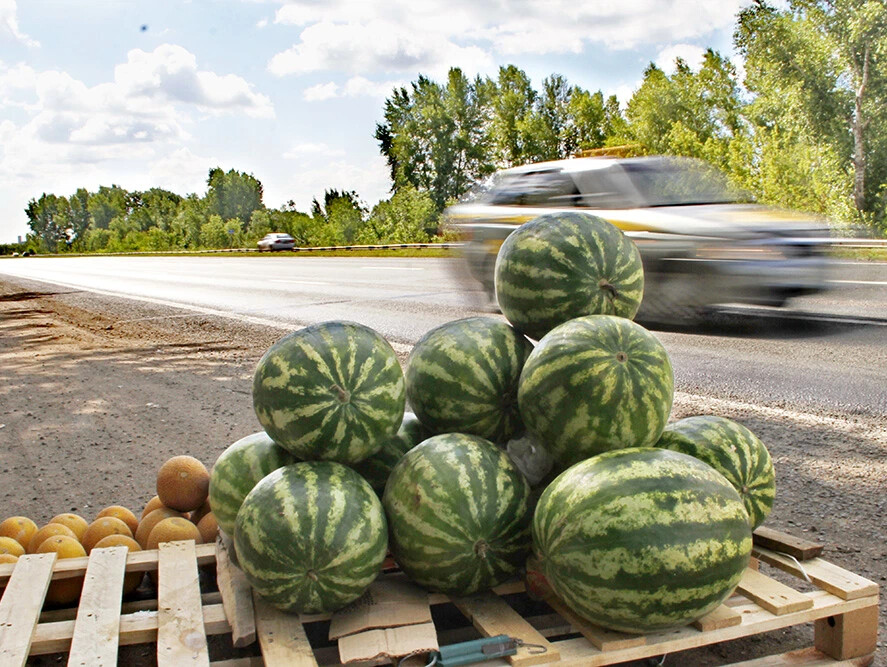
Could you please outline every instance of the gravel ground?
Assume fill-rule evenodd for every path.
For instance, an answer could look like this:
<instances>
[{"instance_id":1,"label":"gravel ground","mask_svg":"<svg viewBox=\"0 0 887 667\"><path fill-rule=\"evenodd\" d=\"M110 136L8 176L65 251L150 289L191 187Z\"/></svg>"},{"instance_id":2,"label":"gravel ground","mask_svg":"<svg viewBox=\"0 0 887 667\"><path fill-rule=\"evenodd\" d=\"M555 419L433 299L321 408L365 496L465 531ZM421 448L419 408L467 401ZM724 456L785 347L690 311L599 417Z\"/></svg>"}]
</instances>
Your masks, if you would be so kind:
<instances>
[{"instance_id":1,"label":"gravel ground","mask_svg":"<svg viewBox=\"0 0 887 667\"><path fill-rule=\"evenodd\" d=\"M138 513L153 494L156 471L165 459L178 454L193 454L209 467L221 451L235 440L259 429L250 400L251 375L260 356L285 331L251 326L167 308L20 281L0 280L0 517L22 514L41 524L59 512L77 512L90 521L102 507L122 503ZM695 395L679 386L672 418L710 412L736 419L755 431L770 448L778 474L777 503L766 525L827 544L824 557L881 585L887 578L887 483L887 419L856 415L820 418ZM666 665L716 665L811 645L812 623L666 658ZM143 647L121 654L121 664L151 664L151 651ZM887 636L887 601L881 599L880 638ZM59 658L40 658L28 664L55 664ZM880 643L875 665L887 665ZM213 650L225 652L218 641Z\"/></svg>"}]
</instances>

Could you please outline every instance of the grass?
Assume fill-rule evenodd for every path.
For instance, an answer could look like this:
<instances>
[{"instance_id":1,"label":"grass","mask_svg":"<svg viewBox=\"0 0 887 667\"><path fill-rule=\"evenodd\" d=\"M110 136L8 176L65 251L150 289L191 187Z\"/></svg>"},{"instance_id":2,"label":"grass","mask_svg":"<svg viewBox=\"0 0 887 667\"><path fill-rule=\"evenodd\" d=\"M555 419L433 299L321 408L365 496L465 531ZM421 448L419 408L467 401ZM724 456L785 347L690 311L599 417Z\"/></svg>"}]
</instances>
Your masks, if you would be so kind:
<instances>
[{"instance_id":1,"label":"grass","mask_svg":"<svg viewBox=\"0 0 887 667\"><path fill-rule=\"evenodd\" d=\"M343 250L307 250L295 252L284 251L264 252L236 250L224 251L141 251L106 253L55 253L37 254L38 257L116 256L163 256L176 257L187 256L224 257L376 257L406 257L419 258L442 257L457 257L458 248L430 248L398 248L374 250L365 249Z\"/></svg>"}]
</instances>

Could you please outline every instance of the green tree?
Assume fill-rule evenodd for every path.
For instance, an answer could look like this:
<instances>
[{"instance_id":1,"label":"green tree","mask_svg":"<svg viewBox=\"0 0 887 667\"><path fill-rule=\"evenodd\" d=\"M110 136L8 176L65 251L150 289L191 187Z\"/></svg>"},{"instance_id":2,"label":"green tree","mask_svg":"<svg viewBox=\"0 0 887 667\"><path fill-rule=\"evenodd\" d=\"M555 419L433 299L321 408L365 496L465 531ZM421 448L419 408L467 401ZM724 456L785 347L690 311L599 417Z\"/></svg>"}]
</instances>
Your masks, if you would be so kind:
<instances>
[{"instance_id":1,"label":"green tree","mask_svg":"<svg viewBox=\"0 0 887 667\"><path fill-rule=\"evenodd\" d=\"M69 235L69 241L80 247L84 235L92 222L92 218L89 208L89 192L84 188L79 188L68 200L67 225L70 230Z\"/></svg>"},{"instance_id":2,"label":"green tree","mask_svg":"<svg viewBox=\"0 0 887 667\"><path fill-rule=\"evenodd\" d=\"M56 252L60 243L66 241L67 237L65 230L67 225L67 221L64 215L64 211L68 206L68 202L64 197L43 193L39 199L31 199L28 203L25 212L28 218L28 224L34 235L39 239L44 250L50 252Z\"/></svg>"},{"instance_id":3,"label":"green tree","mask_svg":"<svg viewBox=\"0 0 887 667\"><path fill-rule=\"evenodd\" d=\"M428 242L433 234L437 232L439 216L432 199L428 194L407 186L402 188L389 199L378 203L371 212L357 239L359 244L396 243L421 243Z\"/></svg>"},{"instance_id":4,"label":"green tree","mask_svg":"<svg viewBox=\"0 0 887 667\"><path fill-rule=\"evenodd\" d=\"M884 218L883 193L887 184L887 66L887 5L881 0L790 0L784 9L778 9L761 0L757 0L739 14L734 40L746 60L746 86L754 96L751 109L756 127L762 133L779 131L779 140L772 142L785 147L792 143L791 150L816 154L819 147L827 147L829 153L845 164L852 184L852 202L860 214ZM801 170L818 167L814 164L798 165Z\"/></svg>"},{"instance_id":5,"label":"green tree","mask_svg":"<svg viewBox=\"0 0 887 667\"><path fill-rule=\"evenodd\" d=\"M226 220L236 218L244 225L248 224L253 211L264 208L263 199L263 188L261 182L253 176L233 169L226 172L217 167L209 170L207 181L208 189L206 196L206 202L209 213L217 215Z\"/></svg>"},{"instance_id":6,"label":"green tree","mask_svg":"<svg viewBox=\"0 0 887 667\"><path fill-rule=\"evenodd\" d=\"M109 186L100 186L98 191L89 195L87 207L92 218L92 224L99 229L108 229L112 219L116 217L129 214L129 193L122 187L115 185Z\"/></svg>"},{"instance_id":7,"label":"green tree","mask_svg":"<svg viewBox=\"0 0 887 667\"><path fill-rule=\"evenodd\" d=\"M201 246L200 234L202 225L207 221L206 203L195 194L191 194L181 201L171 225L178 247L189 249L195 249Z\"/></svg>"},{"instance_id":8,"label":"green tree","mask_svg":"<svg viewBox=\"0 0 887 667\"><path fill-rule=\"evenodd\" d=\"M504 166L514 166L528 161L530 152L527 145L526 128L535 105L537 94L525 72L513 65L500 66L496 82L488 82L487 86L493 90L485 97L490 100L491 110L491 119L489 131L492 141L492 157L496 164Z\"/></svg>"}]
</instances>

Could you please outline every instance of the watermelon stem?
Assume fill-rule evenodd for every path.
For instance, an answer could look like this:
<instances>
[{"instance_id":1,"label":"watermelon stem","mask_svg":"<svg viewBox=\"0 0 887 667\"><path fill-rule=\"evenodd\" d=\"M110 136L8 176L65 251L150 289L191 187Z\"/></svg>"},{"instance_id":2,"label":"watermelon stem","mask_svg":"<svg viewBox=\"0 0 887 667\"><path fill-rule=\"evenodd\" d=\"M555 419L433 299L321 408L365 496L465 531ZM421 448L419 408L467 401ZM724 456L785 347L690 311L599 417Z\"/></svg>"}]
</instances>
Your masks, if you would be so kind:
<instances>
[{"instance_id":1,"label":"watermelon stem","mask_svg":"<svg viewBox=\"0 0 887 667\"><path fill-rule=\"evenodd\" d=\"M617 288L612 284L605 278L601 278L599 282L599 287L603 290L607 292L610 299L613 300L617 299L618 293Z\"/></svg>"},{"instance_id":2,"label":"watermelon stem","mask_svg":"<svg viewBox=\"0 0 887 667\"><path fill-rule=\"evenodd\" d=\"M350 392L349 392L340 386L336 384L329 388L337 397L340 402L344 404L350 402Z\"/></svg>"},{"instance_id":3,"label":"watermelon stem","mask_svg":"<svg viewBox=\"0 0 887 667\"><path fill-rule=\"evenodd\" d=\"M312 570L308 570L305 576L315 582L319 581L318 580L318 577L316 573Z\"/></svg>"},{"instance_id":4,"label":"watermelon stem","mask_svg":"<svg viewBox=\"0 0 887 667\"><path fill-rule=\"evenodd\" d=\"M487 542L481 539L476 542L474 546L474 550L476 555L482 559L486 559L486 555L490 548Z\"/></svg>"}]
</instances>

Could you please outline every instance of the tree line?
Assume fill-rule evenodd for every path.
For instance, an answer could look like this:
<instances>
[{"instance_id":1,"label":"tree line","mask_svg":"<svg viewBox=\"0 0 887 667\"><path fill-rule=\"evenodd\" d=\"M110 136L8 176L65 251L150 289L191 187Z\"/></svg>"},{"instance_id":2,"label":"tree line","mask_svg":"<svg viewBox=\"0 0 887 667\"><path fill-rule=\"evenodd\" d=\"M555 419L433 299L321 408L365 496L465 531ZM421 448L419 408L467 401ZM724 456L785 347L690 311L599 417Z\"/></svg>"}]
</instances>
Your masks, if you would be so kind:
<instances>
[{"instance_id":1,"label":"tree line","mask_svg":"<svg viewBox=\"0 0 887 667\"><path fill-rule=\"evenodd\" d=\"M441 241L441 211L498 169L519 164L570 157L582 151L618 147L628 155L669 154L703 158L725 172L733 183L763 202L822 214L836 221L887 230L887 5L881 0L792 0L782 9L757 0L738 14L733 43L743 58L744 75L741 79L730 59L709 48L697 70L679 58L671 74L651 63L644 71L641 84L623 107L615 96L585 90L556 73L545 78L537 91L524 71L512 64L500 67L496 76L468 78L456 67L440 83L421 75L408 86L396 88L384 102L383 119L373 132L389 168L393 185L390 197L368 210L355 191L328 190L303 213L291 202L275 210L264 206L261 182L250 174L217 168L209 170L206 195L181 196L159 188L133 193L113 184L91 192L81 188L68 197L45 194L30 201L26 210L32 236L46 250L67 249L93 251L197 249L251 246L268 231L289 232L301 246Z\"/></svg>"}]
</instances>

